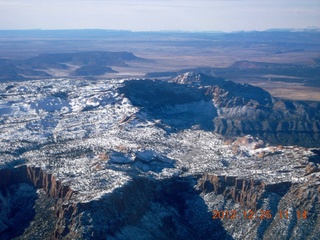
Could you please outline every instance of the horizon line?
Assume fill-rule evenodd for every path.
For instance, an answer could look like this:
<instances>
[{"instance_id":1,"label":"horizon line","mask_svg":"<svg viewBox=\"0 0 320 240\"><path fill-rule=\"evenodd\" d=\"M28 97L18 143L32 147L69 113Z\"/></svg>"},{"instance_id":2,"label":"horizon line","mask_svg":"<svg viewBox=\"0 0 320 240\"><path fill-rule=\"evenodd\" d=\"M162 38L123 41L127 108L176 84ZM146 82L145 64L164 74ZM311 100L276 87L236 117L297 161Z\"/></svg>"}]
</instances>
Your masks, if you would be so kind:
<instances>
[{"instance_id":1,"label":"horizon line","mask_svg":"<svg viewBox=\"0 0 320 240\"><path fill-rule=\"evenodd\" d=\"M118 29L113 29L91 28L81 28L59 29L37 29L39 28L33 29L0 29L1 32L10 31L43 31L99 31L120 32L141 33L179 33L177 32L184 33L230 33L251 32L256 32L289 31L293 32L306 31L319 31L320 33L320 28L318 27L307 27L303 28L270 28L262 30L235 30L231 31L213 30L159 30L140 30Z\"/></svg>"}]
</instances>

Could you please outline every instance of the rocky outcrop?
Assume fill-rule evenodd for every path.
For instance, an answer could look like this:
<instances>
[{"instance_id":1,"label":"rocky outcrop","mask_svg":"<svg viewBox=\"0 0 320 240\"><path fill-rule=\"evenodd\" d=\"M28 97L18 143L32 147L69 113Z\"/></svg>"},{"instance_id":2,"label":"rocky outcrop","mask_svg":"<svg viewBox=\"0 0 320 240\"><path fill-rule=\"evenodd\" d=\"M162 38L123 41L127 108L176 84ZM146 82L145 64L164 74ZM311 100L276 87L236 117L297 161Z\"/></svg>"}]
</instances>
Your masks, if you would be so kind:
<instances>
[{"instance_id":1,"label":"rocky outcrop","mask_svg":"<svg viewBox=\"0 0 320 240\"><path fill-rule=\"evenodd\" d=\"M198 181L197 188L205 193L212 192L212 191L216 194L222 194L226 199L230 199L249 209L256 210L260 208L264 198L271 193L279 194L277 195L282 196L289 190L291 186L291 182L284 182L269 184L264 183L257 179L253 179L245 178L247 179L240 178L233 176L220 176L216 175L204 174Z\"/></svg>"},{"instance_id":2,"label":"rocky outcrop","mask_svg":"<svg viewBox=\"0 0 320 240\"><path fill-rule=\"evenodd\" d=\"M35 216L38 214L45 216L51 214L45 213L52 211L48 209L42 209L42 206L36 207L38 198L41 198L41 203L46 205L49 200L46 200L42 197L37 196L36 189L42 189L47 196L47 198L55 199L55 205L49 204L52 208L54 205L58 212L63 208L63 204L69 201L75 192L68 186L63 185L54 175L45 172L40 167L24 166L13 168L0 169L0 176L1 180L0 185L0 239L10 239L13 237L17 237L27 229L27 232L34 232L30 235L34 237L37 230L38 224L33 224L30 231L29 221L37 220L35 221L44 221L48 220ZM34 208L41 208L40 213L35 212ZM51 224L57 220L55 219L51 219ZM19 232L14 230L19 226ZM49 236L51 234L46 232L45 235ZM59 215L57 213L58 220L60 220ZM47 228L52 229L50 226Z\"/></svg>"},{"instance_id":3,"label":"rocky outcrop","mask_svg":"<svg viewBox=\"0 0 320 240\"><path fill-rule=\"evenodd\" d=\"M62 205L57 212L58 222L54 235L55 239L71 239L82 238L87 239L91 238L98 239L105 239L106 236L111 236L115 234L127 225L133 225L138 224L141 218L150 207L151 201L154 196L154 191L155 185L151 182L141 179L137 179L134 181L130 181L122 188L104 196L99 199L86 202L81 202L65 204ZM89 219L91 219L90 228L87 227Z\"/></svg>"},{"instance_id":4,"label":"rocky outcrop","mask_svg":"<svg viewBox=\"0 0 320 240\"><path fill-rule=\"evenodd\" d=\"M309 163L305 169L306 176L307 175L308 175L312 173L320 172L320 169L317 163L310 162L312 163Z\"/></svg>"},{"instance_id":5,"label":"rocky outcrop","mask_svg":"<svg viewBox=\"0 0 320 240\"><path fill-rule=\"evenodd\" d=\"M260 88L244 84L240 84L212 77L211 85L207 87L207 94L211 96L218 110L219 115L213 120L216 132L228 136L244 135L248 134L259 137L273 144L294 145L313 147L317 146L320 139L319 128L320 130L320 105L317 103L307 103L288 101L284 101L274 98L267 92ZM202 86L208 84L208 76L204 76L206 83L201 83ZM201 80L202 76L196 78Z\"/></svg>"},{"instance_id":6,"label":"rocky outcrop","mask_svg":"<svg viewBox=\"0 0 320 240\"><path fill-rule=\"evenodd\" d=\"M235 213L235 219L229 219L226 215L220 214L224 227L230 235L236 239L317 239L320 233L319 231L320 219L319 215L320 179L318 174L311 174L306 182L300 183L282 182L271 184L267 184L253 178L241 179L234 177L205 174L198 181L197 187L202 193L207 201L207 205L211 206L211 210L216 210L221 213L227 211ZM248 216L249 210L252 215ZM263 213L268 212L268 216Z\"/></svg>"},{"instance_id":7,"label":"rocky outcrop","mask_svg":"<svg viewBox=\"0 0 320 240\"><path fill-rule=\"evenodd\" d=\"M46 192L49 197L63 199L67 201L70 200L74 192L69 186L64 186L54 175L44 172L40 167L24 166L20 167L14 168L8 169L8 168L0 170L0 175L2 180L0 183L0 189L4 189L10 185L25 183L30 184L34 186L38 189L42 189Z\"/></svg>"},{"instance_id":8,"label":"rocky outcrop","mask_svg":"<svg viewBox=\"0 0 320 240\"><path fill-rule=\"evenodd\" d=\"M87 201L72 198L74 192L68 186L64 186L52 175L37 167L22 166L11 169L4 169L0 170L0 176L5 178L7 182L1 182L1 190L6 191L10 186L27 184L36 188L42 188L50 198L54 198L55 220L55 225L50 235L50 239L117 239L121 238L130 239L138 238L142 235L160 239L185 239L188 235L188 239L198 239L199 236L208 239L224 238L228 235L218 222L212 222L203 201L193 188L194 178L170 178L159 181L153 179L134 176L132 180L117 189L98 198ZM7 233L12 228L17 226L17 221L13 221L14 225L8 227L6 223L11 222L10 217L1 215L0 224L1 229L0 236L3 240L13 236L23 240L27 237L35 237L32 233L38 223L24 226L19 234L26 234L23 230L27 228L27 235L11 235ZM46 211L52 211L48 209L41 209L39 213L29 214L28 221L32 221L37 218L37 214L47 215ZM35 202L34 197L25 209L32 209ZM200 221L203 229L197 228ZM1 206L0 213L5 212L3 208ZM196 212L201 215L196 217ZM192 204L188 201L192 198ZM27 223L25 217L23 222ZM21 212L20 214L28 214ZM48 232L44 233L48 236Z\"/></svg>"},{"instance_id":9,"label":"rocky outcrop","mask_svg":"<svg viewBox=\"0 0 320 240\"><path fill-rule=\"evenodd\" d=\"M44 190L50 197L56 199L54 204L55 214L55 226L50 235L50 239L134 239L140 236L159 239L210 239L231 239L235 230L236 238L240 240L239 236L249 225L239 218L236 228L232 225L235 220L229 221L221 219L212 220L212 214L207 208L215 209L214 205L222 195L226 210L230 204L238 212L251 210L258 213L261 209L270 209L273 218L263 221L251 221L252 237L248 236L251 240L255 236L278 239L274 232L279 230L279 236L289 236L293 233L285 233L275 225L282 225L284 229L290 225L305 229L302 222L290 218L290 223L279 220L278 211L294 208L301 211L301 219L304 210L308 211L308 219L302 219L313 229L309 236L317 236L319 231L315 228L320 220L317 215L319 208L320 181L318 175L310 174L308 182L299 184L288 182L266 183L258 179L226 175L205 174L198 177L173 177L159 180L135 176L122 186L98 198L85 201L80 198L73 198L73 191L69 188L64 186L53 176L36 167L24 166L12 169L2 169L0 173L9 180L5 183L11 186L26 182ZM212 198L213 203L209 204L203 200ZM9 187L2 183L2 191ZM294 237L302 237L301 233L297 232ZM3 232L7 230L1 221ZM231 204L237 202L238 208ZM42 214L47 210L42 209Z\"/></svg>"},{"instance_id":10,"label":"rocky outcrop","mask_svg":"<svg viewBox=\"0 0 320 240\"><path fill-rule=\"evenodd\" d=\"M160 119L165 123L179 129L199 125L206 130L213 130L220 134L230 137L249 134L262 139L273 144L292 145L298 145L308 147L317 147L320 140L320 107L319 103L309 103L286 101L273 98L268 92L260 88L245 84L240 84L217 77L212 77L201 73L188 72L177 77L168 82L164 82L147 80L142 81L132 80L126 81L124 87L119 89L133 104L149 111L153 117Z\"/></svg>"},{"instance_id":11,"label":"rocky outcrop","mask_svg":"<svg viewBox=\"0 0 320 240\"><path fill-rule=\"evenodd\" d=\"M219 238L228 239L228 235L218 222L211 221L211 216L199 195L193 188L194 178L187 178L172 178L165 180L159 181L143 178L135 178L120 188L96 200L65 205L57 212L59 220L54 235L55 239L133 239L142 237L157 239L200 239L215 239Z\"/></svg>"},{"instance_id":12,"label":"rocky outcrop","mask_svg":"<svg viewBox=\"0 0 320 240\"><path fill-rule=\"evenodd\" d=\"M276 100L275 104L269 108L248 106L227 108L222 109L220 116L214 119L215 131L223 135L232 136L244 134L248 134L259 137L273 144L296 145L311 147L318 146L319 134L319 117L320 109L318 104L312 104L293 102L285 102L278 100Z\"/></svg>"}]
</instances>

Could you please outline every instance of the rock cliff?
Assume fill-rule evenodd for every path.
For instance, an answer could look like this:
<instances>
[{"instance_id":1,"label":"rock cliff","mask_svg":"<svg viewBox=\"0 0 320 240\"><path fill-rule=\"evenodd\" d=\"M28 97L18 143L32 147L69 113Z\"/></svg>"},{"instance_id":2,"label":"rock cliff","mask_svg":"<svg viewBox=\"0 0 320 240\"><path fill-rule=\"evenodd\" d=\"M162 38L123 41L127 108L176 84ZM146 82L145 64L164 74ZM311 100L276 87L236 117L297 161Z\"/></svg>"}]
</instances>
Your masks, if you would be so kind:
<instances>
[{"instance_id":1,"label":"rock cliff","mask_svg":"<svg viewBox=\"0 0 320 240\"><path fill-rule=\"evenodd\" d=\"M284 124L288 120L306 119L305 124L313 121L316 128L318 112L308 111L317 108L316 104L305 105L277 100L261 89L229 82L224 79L189 73L169 82L145 80L104 80L90 81L63 79L6 84L0 84L1 101L0 106L1 135L0 146L0 239L7 239L213 239L315 239L319 234L319 149L312 149L299 146L287 146L286 131L295 133L290 140L302 133L295 131L305 126ZM235 219L222 218L213 219L213 210L226 211L237 211L239 218ZM285 145L273 146L266 140L276 128L277 137L272 139ZM251 212L258 213L270 211L269 219L263 219L258 215L253 219L249 219ZM216 133L219 129L231 139L227 139ZM239 136L250 130L255 136ZM224 122L225 126L216 124L219 119ZM308 146L310 138L296 140L305 141ZM304 132L310 137L315 131ZM264 136L264 141L257 137Z\"/></svg>"},{"instance_id":2,"label":"rock cliff","mask_svg":"<svg viewBox=\"0 0 320 240\"><path fill-rule=\"evenodd\" d=\"M50 197L55 198L63 199L67 201L71 198L74 193L69 186L65 186L53 175L49 173L45 173L40 167L24 166L20 166L22 167L0 169L0 175L2 178L0 185L0 189L3 189L10 185L25 183L32 185L38 189L43 189Z\"/></svg>"},{"instance_id":3,"label":"rock cliff","mask_svg":"<svg viewBox=\"0 0 320 240\"><path fill-rule=\"evenodd\" d=\"M317 147L320 140L320 107L319 103L309 103L286 101L274 98L267 92L263 89L246 84L240 84L217 77L213 77L198 73L189 72L172 79L170 82L163 82L147 80L141 81L126 81L124 87L120 88L120 92L124 93L134 105L144 108L151 112L155 118L164 120L163 122L179 129L197 125L202 129L211 130L228 137L251 134L253 136L259 137L273 144L292 145L297 145L309 147ZM172 112L168 109L176 109ZM169 115L171 120L167 120ZM175 121L171 121L174 117Z\"/></svg>"},{"instance_id":4,"label":"rock cliff","mask_svg":"<svg viewBox=\"0 0 320 240\"><path fill-rule=\"evenodd\" d=\"M239 179L235 177L212 175L208 174L203 176L198 181L197 188L201 190L208 205L217 210L224 212L228 211L236 214L234 219L221 215L223 225L227 232L239 239L303 239L316 239L319 234L319 230L316 226L320 224L319 209L320 184L319 177L310 177L308 182L300 184L293 184L290 182L283 182L272 184L267 184L252 178L250 179ZM268 215L264 215L268 211Z\"/></svg>"},{"instance_id":5,"label":"rock cliff","mask_svg":"<svg viewBox=\"0 0 320 240\"><path fill-rule=\"evenodd\" d=\"M228 236L227 232L222 228L220 223L211 221L211 215L207 211L203 201L193 187L195 182L195 178L170 178L160 181L154 179L135 177L122 187L96 200L86 201L72 200L73 191L68 186L64 186L53 176L36 167L22 167L10 169L1 169L0 174L1 178L5 176L8 181L2 182L1 187L2 191L7 191L11 187L17 185L21 186L27 184L33 194L33 199L27 204L25 209L18 209L24 218L18 218L8 210L4 204L1 205L0 237L5 240L14 237L18 239L28 239L28 232L36 231L37 221L30 225L23 225L24 235L19 236L23 231L18 234L14 232L14 227L19 226L18 221L24 222L29 213L27 211L32 210L29 221L37 220L37 214L45 215L48 208L36 213L33 210L37 196L35 192L35 188L42 188L49 198L56 199L51 205L56 214L50 219L55 225L47 237L51 239L133 239L141 236L153 238L178 239L197 239L201 237L209 239L224 238ZM12 201L7 194L1 194L1 200ZM200 216L194 216L198 210L202 211ZM200 229L198 221L204 224ZM25 198L26 194L18 196ZM216 232L210 233L213 228Z\"/></svg>"},{"instance_id":6,"label":"rock cliff","mask_svg":"<svg viewBox=\"0 0 320 240\"><path fill-rule=\"evenodd\" d=\"M17 237L30 227L28 225L30 221L34 220L36 214L46 215L47 209L42 209L40 213L36 213L34 209L35 209L38 199L50 198L55 200L55 207L58 209L62 208L64 202L68 202L74 193L70 187L63 185L53 174L45 173L40 167L22 166L15 168L6 168L0 170L0 176L2 180L0 183L0 213L1 217L0 222L0 239L10 239L14 237ZM41 189L46 195L46 197L40 196L36 189ZM50 225L54 223L56 219L51 219ZM35 224L30 228L38 228L37 224ZM47 237L54 234L46 232ZM44 233L45 227L41 228L42 234ZM20 226L19 231L15 231L19 225ZM36 229L33 229L33 236ZM51 202L50 207L54 206ZM39 221L47 219L40 219ZM42 204L46 204L43 201Z\"/></svg>"},{"instance_id":7,"label":"rock cliff","mask_svg":"<svg viewBox=\"0 0 320 240\"><path fill-rule=\"evenodd\" d=\"M34 188L42 188L48 197L55 199L51 206L54 210L55 215L50 218L54 226L47 238L54 239L124 239L134 239L143 236L147 238L164 239L199 239L199 237L207 239L235 239L245 238L252 239L256 236L263 238L281 239L282 237L315 239L320 233L318 227L320 223L319 212L320 179L318 175L310 175L307 182L301 183L284 182L272 183L266 183L259 179L225 175L205 174L197 176L175 177L159 180L149 178L135 177L123 186L100 198L87 201L79 201L69 187L65 186L53 176L36 167L22 167L1 170L0 175L7 177L8 181L1 184L1 202L9 198L8 189L19 184L29 191L29 195L18 195L23 197L29 196L25 209L18 209L21 215L29 216L35 201L35 194L30 194ZM27 239L28 235L17 236L13 232L9 223L19 225L19 221L24 222L18 216L5 209L6 205L2 204L0 211L2 217L0 223L2 239L10 239L15 236L19 239ZM233 210L237 212L237 220L224 218L218 219L212 219L212 211L216 209L220 211ZM258 213L264 210L270 211L271 217L263 220ZM37 214L45 214L50 209L42 209L41 212L31 214L30 222L37 218ZM243 211L255 213L253 220L248 216L244 220ZM28 226L22 225L27 232L33 232L36 224ZM278 225L287 230L279 229ZM24 184L30 185L28 189ZM7 211L8 215L4 216Z\"/></svg>"}]
</instances>

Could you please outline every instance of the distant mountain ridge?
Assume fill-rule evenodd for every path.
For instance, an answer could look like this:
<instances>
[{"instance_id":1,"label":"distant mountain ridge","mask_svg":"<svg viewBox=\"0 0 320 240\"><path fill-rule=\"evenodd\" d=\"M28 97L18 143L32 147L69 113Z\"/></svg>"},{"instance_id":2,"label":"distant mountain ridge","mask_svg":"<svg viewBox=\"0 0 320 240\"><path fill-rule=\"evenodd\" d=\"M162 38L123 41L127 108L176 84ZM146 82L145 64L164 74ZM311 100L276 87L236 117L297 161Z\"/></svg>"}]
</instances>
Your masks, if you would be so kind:
<instances>
[{"instance_id":1,"label":"distant mountain ridge","mask_svg":"<svg viewBox=\"0 0 320 240\"><path fill-rule=\"evenodd\" d=\"M142 59L129 52L118 52L96 51L92 51L88 52L66 53L45 54L41 54L38 56L29 58L22 60L4 59L0 59L0 81L13 80L22 80L47 77L53 76L47 70L53 69L56 71L63 70L67 71L72 76L98 76L107 73L112 73L116 72L110 67L115 66L119 66L123 67L128 66L126 62L135 61L141 61Z\"/></svg>"},{"instance_id":2,"label":"distant mountain ridge","mask_svg":"<svg viewBox=\"0 0 320 240\"><path fill-rule=\"evenodd\" d=\"M158 72L150 72L145 75L146 78L173 78L185 73L186 72L197 72L213 76L218 76L235 81L239 79L253 79L256 81L260 80L265 81L276 81L290 83L298 83L304 86L320 87L319 77L320 71L320 57L312 59L311 63L305 65L297 64L281 63L263 62L244 60L239 60L227 67L220 68L216 67L202 67L183 69L178 71ZM290 52L304 52L298 48L294 50ZM279 51L274 54L280 54L287 53Z\"/></svg>"}]
</instances>

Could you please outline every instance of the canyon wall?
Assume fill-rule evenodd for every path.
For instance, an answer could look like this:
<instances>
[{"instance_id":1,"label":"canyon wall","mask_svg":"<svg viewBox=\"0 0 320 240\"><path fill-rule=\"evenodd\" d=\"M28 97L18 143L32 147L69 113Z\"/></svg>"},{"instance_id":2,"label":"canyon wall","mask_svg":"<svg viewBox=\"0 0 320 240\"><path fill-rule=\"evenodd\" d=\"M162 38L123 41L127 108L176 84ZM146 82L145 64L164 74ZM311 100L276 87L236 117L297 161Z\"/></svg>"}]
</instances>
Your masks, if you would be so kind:
<instances>
[{"instance_id":1,"label":"canyon wall","mask_svg":"<svg viewBox=\"0 0 320 240\"><path fill-rule=\"evenodd\" d=\"M109 193L98 198L83 202L71 188L62 184L55 176L46 173L38 167L21 166L17 168L0 170L0 176L7 180L1 182L1 192L4 197L8 197L8 187L20 184L28 184L43 189L49 198L54 199L54 227L50 233L50 239L109 239L137 239L143 235L148 238L163 239L200 239L232 239L245 231L250 232L249 239L259 236L265 238L279 239L279 237L288 236L301 237L309 231L308 235L310 239L320 233L318 229L320 222L317 212L319 212L320 181L311 174L308 182L299 184L290 182L266 183L254 178L242 178L235 176L208 174L185 177L172 177L160 180L156 180L151 178L135 177L122 186ZM271 219L253 221L240 219L236 220L221 219L213 220L211 211L216 205L217 209L222 198L225 203L223 208L219 207L219 211L231 207L239 212L251 210L257 212L262 209L269 209L273 215ZM14 226L5 225L10 220L8 216L1 215L0 228L0 235L4 240L9 228ZM293 209L288 219L279 219L277 213L283 209ZM305 219L297 219L293 214L296 210L307 211L309 216ZM33 202L32 200L26 210L31 211ZM32 226L25 226L27 230L32 232ZM43 214L49 209L42 209L42 212L35 214ZM22 233L17 239L26 239ZM0 212L5 212L3 205ZM280 230L287 229L287 233ZM237 226L233 225L237 220ZM300 228L298 232L293 231Z\"/></svg>"},{"instance_id":2,"label":"canyon wall","mask_svg":"<svg viewBox=\"0 0 320 240\"><path fill-rule=\"evenodd\" d=\"M0 183L0 189L3 189L10 185L24 183L30 184L34 186L38 189L43 189L47 193L49 197L63 199L66 201L70 200L74 192L69 186L64 186L54 175L44 172L40 167L24 166L20 166L22 167L0 169L1 182Z\"/></svg>"}]
</instances>

